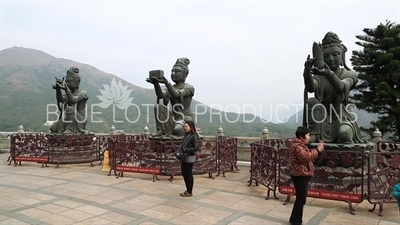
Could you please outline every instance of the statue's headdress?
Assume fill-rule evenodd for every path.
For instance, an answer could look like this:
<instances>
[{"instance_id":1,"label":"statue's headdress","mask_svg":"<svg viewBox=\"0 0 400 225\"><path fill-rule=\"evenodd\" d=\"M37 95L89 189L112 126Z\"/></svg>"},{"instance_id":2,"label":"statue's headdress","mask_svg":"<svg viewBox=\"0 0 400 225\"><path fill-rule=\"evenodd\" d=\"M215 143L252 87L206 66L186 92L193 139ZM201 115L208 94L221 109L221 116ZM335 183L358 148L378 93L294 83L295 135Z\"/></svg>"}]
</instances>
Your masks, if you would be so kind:
<instances>
[{"instance_id":1,"label":"statue's headdress","mask_svg":"<svg viewBox=\"0 0 400 225\"><path fill-rule=\"evenodd\" d=\"M322 45L324 49L324 47L335 46L340 47L342 50L342 65L348 70L350 70L349 66L348 68L345 62L345 53L347 52L347 48L342 42L337 34L331 31L329 32L327 32L322 41Z\"/></svg>"},{"instance_id":2,"label":"statue's headdress","mask_svg":"<svg viewBox=\"0 0 400 225\"><path fill-rule=\"evenodd\" d=\"M79 68L77 67L72 67L68 69L67 72L67 76L70 76L79 75Z\"/></svg>"},{"instance_id":3,"label":"statue's headdress","mask_svg":"<svg viewBox=\"0 0 400 225\"><path fill-rule=\"evenodd\" d=\"M339 38L339 37L336 33L329 31L325 36L322 41L322 45L325 46L329 45L330 46L337 46L341 48L342 48L344 53L348 51L347 50L346 46L342 44L342 42Z\"/></svg>"},{"instance_id":4,"label":"statue's headdress","mask_svg":"<svg viewBox=\"0 0 400 225\"><path fill-rule=\"evenodd\" d=\"M67 77L69 76L74 77L78 85L79 85L80 81L79 70L79 68L74 66L75 67L71 67L67 70L66 74L67 72Z\"/></svg>"},{"instance_id":5,"label":"statue's headdress","mask_svg":"<svg viewBox=\"0 0 400 225\"><path fill-rule=\"evenodd\" d=\"M178 58L174 66L178 66L182 67L185 71L186 72L188 73L189 69L188 68L189 63L190 65L190 60L188 58L182 57L184 58Z\"/></svg>"}]
</instances>

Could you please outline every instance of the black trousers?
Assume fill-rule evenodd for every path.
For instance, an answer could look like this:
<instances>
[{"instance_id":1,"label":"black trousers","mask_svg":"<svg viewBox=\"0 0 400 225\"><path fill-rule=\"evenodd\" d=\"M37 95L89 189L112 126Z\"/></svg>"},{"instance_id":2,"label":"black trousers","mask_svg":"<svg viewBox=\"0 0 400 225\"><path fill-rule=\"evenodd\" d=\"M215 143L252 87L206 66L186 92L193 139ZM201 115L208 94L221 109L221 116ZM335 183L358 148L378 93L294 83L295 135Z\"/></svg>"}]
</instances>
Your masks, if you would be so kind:
<instances>
[{"instance_id":1,"label":"black trousers","mask_svg":"<svg viewBox=\"0 0 400 225\"><path fill-rule=\"evenodd\" d=\"M302 224L303 213L303 209L306 202L307 195L309 182L311 178L310 176L291 176L296 192L296 198L295 202L293 206L292 212L289 220L291 224Z\"/></svg>"},{"instance_id":2,"label":"black trousers","mask_svg":"<svg viewBox=\"0 0 400 225\"><path fill-rule=\"evenodd\" d=\"M195 163L191 163L181 162L181 173L184 179L184 180L186 187L186 191L190 194L192 194L193 186L194 182L193 173L193 164Z\"/></svg>"}]
</instances>

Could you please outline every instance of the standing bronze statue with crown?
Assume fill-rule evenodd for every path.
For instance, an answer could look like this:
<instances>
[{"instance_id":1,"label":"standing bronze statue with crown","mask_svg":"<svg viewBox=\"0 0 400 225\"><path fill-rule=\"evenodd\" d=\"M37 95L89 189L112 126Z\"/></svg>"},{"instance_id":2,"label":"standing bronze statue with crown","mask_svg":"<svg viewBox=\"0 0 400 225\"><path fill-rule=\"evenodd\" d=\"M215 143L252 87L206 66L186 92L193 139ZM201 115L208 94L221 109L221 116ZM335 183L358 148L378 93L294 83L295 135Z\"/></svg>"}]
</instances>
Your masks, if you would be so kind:
<instances>
[{"instance_id":1,"label":"standing bronze statue with crown","mask_svg":"<svg viewBox=\"0 0 400 225\"><path fill-rule=\"evenodd\" d=\"M350 91L354 88L358 81L356 73L347 66L345 60L345 55L347 48L342 43L337 34L333 32L328 32L323 39L321 44L314 43L313 50L313 58L308 57L304 65L304 70L303 74L305 86L305 104L303 122L303 126L308 126L311 131L311 136L310 143L316 143L322 140L326 143L348 144L365 143L365 140L361 137L360 130L356 123L356 116L351 111L349 100ZM307 93L314 93L314 97L308 98Z\"/></svg>"}]
</instances>

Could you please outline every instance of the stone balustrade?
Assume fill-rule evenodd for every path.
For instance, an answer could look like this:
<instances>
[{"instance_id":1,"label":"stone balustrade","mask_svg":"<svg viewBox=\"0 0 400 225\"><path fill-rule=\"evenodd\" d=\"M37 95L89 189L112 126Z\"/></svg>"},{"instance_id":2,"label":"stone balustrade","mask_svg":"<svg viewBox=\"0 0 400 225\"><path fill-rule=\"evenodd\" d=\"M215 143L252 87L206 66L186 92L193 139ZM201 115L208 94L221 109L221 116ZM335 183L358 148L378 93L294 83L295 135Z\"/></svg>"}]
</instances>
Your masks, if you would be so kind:
<instances>
[{"instance_id":1,"label":"stone balustrade","mask_svg":"<svg viewBox=\"0 0 400 225\"><path fill-rule=\"evenodd\" d=\"M237 153L239 161L245 161L250 162L251 156L251 149L250 144L257 141L264 140L269 140L269 130L265 127L260 133L260 137L251 137L237 136L233 137L238 139L237 147ZM9 136L14 133L29 133L24 131L22 125L20 125L17 132L0 132L0 148L1 152L9 151L10 147L10 141ZM225 136L225 130L220 126L217 131L215 136L209 135L204 137L205 140L215 140L219 136ZM108 135L120 135L121 133L116 132L116 126L112 125L109 133L96 133L95 136ZM382 136L380 131L377 128L373 135L373 140L372 140L375 144L382 140ZM149 134L149 128L146 126L143 131L144 134ZM123 133L127 135L131 135L133 134L127 133Z\"/></svg>"}]
</instances>

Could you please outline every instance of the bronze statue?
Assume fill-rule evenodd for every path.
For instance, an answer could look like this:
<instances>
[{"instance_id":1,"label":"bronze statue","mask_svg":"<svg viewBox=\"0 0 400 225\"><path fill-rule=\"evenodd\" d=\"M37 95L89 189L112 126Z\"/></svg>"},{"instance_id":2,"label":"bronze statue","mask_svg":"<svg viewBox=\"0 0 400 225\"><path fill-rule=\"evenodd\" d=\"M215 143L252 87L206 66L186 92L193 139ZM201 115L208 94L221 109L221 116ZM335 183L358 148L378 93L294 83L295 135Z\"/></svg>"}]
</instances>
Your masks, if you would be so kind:
<instances>
[{"instance_id":1,"label":"bronze statue","mask_svg":"<svg viewBox=\"0 0 400 225\"><path fill-rule=\"evenodd\" d=\"M313 50L313 58L308 57L304 65L305 101L303 124L308 126L311 131L311 136L310 143L316 143L322 140L326 143L350 144L363 143L367 142L361 137L360 130L356 123L354 114L350 111L349 98L350 91L354 88L358 80L356 73L346 66L345 55L347 48L342 43L337 34L333 32L328 32L323 39L321 44L314 43ZM308 99L307 92L314 93L314 97Z\"/></svg>"},{"instance_id":2,"label":"bronze statue","mask_svg":"<svg viewBox=\"0 0 400 225\"><path fill-rule=\"evenodd\" d=\"M172 85L164 76L162 70L154 71L150 71L150 77L146 79L146 81L153 84L157 98L157 103L154 109L157 131L153 136L160 136L164 135L169 136L171 135L176 136L185 136L184 123L188 120L193 120L193 114L190 107L194 93L195 87L185 82L189 72L188 66L190 62L188 58L178 58L171 72L171 79L175 84ZM168 103L171 103L172 112L167 109ZM165 85L166 89L163 91L160 86L160 83ZM160 104L159 100L162 100L162 104Z\"/></svg>"},{"instance_id":3,"label":"bronze statue","mask_svg":"<svg viewBox=\"0 0 400 225\"><path fill-rule=\"evenodd\" d=\"M61 80L56 77L56 84L52 86L56 91L56 96L58 108L60 112L60 115L58 120L50 126L50 130L52 133L67 134L87 134L88 132L86 129L87 120L86 115L86 103L88 99L87 92L79 88L80 82L79 69L76 67L71 67L67 72L66 78L64 84L64 76ZM64 94L62 93L62 89L66 93Z\"/></svg>"}]
</instances>

